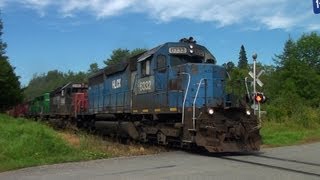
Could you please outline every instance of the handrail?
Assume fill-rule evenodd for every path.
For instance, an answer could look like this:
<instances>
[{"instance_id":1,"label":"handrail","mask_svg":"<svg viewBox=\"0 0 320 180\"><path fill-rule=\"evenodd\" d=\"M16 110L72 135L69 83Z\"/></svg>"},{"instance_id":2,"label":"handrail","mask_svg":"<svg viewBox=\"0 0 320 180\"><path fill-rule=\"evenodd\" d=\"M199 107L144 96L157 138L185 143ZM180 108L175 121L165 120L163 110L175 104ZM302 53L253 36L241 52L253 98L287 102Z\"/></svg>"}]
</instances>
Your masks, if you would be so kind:
<instances>
[{"instance_id":1,"label":"handrail","mask_svg":"<svg viewBox=\"0 0 320 180\"><path fill-rule=\"evenodd\" d=\"M203 80L205 80L205 78L202 78L199 83L196 93L193 103L193 114L192 118L193 122L193 128L195 131L195 119L196 121L195 114L195 103L197 99L198 93Z\"/></svg>"},{"instance_id":2,"label":"handrail","mask_svg":"<svg viewBox=\"0 0 320 180\"><path fill-rule=\"evenodd\" d=\"M78 113L77 111L79 106L79 105L82 106L80 105L82 102L82 100L81 100L77 102L76 107L74 107L75 113L75 117L77 117ZM80 109L81 109L81 108L80 107Z\"/></svg>"},{"instance_id":3,"label":"handrail","mask_svg":"<svg viewBox=\"0 0 320 180\"><path fill-rule=\"evenodd\" d=\"M184 124L185 112L185 104L188 91L190 83L191 76L190 73L182 72L178 74L188 75L188 82L186 90L184 97L182 108L182 124Z\"/></svg>"},{"instance_id":4,"label":"handrail","mask_svg":"<svg viewBox=\"0 0 320 180\"><path fill-rule=\"evenodd\" d=\"M134 76L133 82L131 82L131 88L130 86L131 89L130 108L132 112L133 104L133 99L132 101L133 97L134 94L136 89L135 89L137 78L137 72ZM134 73L130 74L133 75L133 74ZM132 80L131 78L130 81Z\"/></svg>"}]
</instances>

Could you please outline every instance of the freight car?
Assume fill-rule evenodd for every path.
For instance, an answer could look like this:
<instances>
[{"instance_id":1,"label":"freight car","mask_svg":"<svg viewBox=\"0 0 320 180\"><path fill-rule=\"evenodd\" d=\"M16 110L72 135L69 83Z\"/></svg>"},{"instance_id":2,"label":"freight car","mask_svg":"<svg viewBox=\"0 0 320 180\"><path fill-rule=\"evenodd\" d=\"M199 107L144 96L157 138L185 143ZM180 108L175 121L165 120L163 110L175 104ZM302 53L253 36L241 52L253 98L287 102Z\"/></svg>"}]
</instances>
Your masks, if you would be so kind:
<instances>
[{"instance_id":1,"label":"freight car","mask_svg":"<svg viewBox=\"0 0 320 180\"><path fill-rule=\"evenodd\" d=\"M17 117L26 117L26 116L28 112L28 103L21 103L23 104L19 104L14 107L7 112L10 116Z\"/></svg>"},{"instance_id":2,"label":"freight car","mask_svg":"<svg viewBox=\"0 0 320 180\"><path fill-rule=\"evenodd\" d=\"M107 67L89 78L88 95L89 106L88 112L78 117L79 125L94 128L106 134L123 138L129 138L143 142L151 142L160 144L190 148L203 148L211 152L235 152L260 150L261 138L259 132L260 126L257 118L246 104L230 99L225 89L226 85L226 70L221 66L216 65L216 59L205 47L198 44L191 38L187 39L183 38L178 42L168 42L143 53L125 60L115 65Z\"/></svg>"},{"instance_id":3,"label":"freight car","mask_svg":"<svg viewBox=\"0 0 320 180\"><path fill-rule=\"evenodd\" d=\"M43 95L39 96L28 102L28 108L27 117L36 119L36 121L39 117L40 119L42 118L50 113L50 109L49 102L50 102L49 93L44 93Z\"/></svg>"},{"instance_id":4,"label":"freight car","mask_svg":"<svg viewBox=\"0 0 320 180\"><path fill-rule=\"evenodd\" d=\"M44 94L35 98L27 103L28 110L25 113L27 117L35 119L49 120L59 124L60 126L64 126L68 123L75 123L75 121L80 114L87 111L88 104L87 89L87 85L83 83L68 83L63 86L59 87L52 91ZM16 106L20 107L21 105Z\"/></svg>"}]
</instances>

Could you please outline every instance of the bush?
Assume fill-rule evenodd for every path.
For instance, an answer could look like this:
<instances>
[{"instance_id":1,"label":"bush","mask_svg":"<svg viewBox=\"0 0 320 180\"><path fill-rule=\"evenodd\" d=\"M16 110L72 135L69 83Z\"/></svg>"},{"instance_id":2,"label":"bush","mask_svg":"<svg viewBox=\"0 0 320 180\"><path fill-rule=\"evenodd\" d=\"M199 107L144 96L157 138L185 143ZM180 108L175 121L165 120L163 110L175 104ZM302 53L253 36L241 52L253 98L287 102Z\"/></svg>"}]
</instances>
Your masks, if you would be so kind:
<instances>
[{"instance_id":1,"label":"bush","mask_svg":"<svg viewBox=\"0 0 320 180\"><path fill-rule=\"evenodd\" d=\"M286 95L280 96L273 100L270 104L266 105L265 110L266 108L267 114L266 119L264 120L276 122L278 123L293 122L298 125L307 128L314 128L319 126L320 124L320 112L319 108L312 107L311 105L303 103L306 101L297 96L288 94L290 95Z\"/></svg>"}]
</instances>

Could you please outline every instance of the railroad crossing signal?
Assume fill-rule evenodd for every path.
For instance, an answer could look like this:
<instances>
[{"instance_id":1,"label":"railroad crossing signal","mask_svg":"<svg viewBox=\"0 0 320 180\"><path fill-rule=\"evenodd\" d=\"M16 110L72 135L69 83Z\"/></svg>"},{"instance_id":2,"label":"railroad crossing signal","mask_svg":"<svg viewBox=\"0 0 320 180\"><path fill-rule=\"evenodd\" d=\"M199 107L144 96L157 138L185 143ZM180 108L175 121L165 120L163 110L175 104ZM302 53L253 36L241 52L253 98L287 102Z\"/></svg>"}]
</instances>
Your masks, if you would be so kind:
<instances>
[{"instance_id":1,"label":"railroad crossing signal","mask_svg":"<svg viewBox=\"0 0 320 180\"><path fill-rule=\"evenodd\" d=\"M313 10L315 14L319 14L320 12L320 0L313 0Z\"/></svg>"},{"instance_id":2,"label":"railroad crossing signal","mask_svg":"<svg viewBox=\"0 0 320 180\"><path fill-rule=\"evenodd\" d=\"M257 84L261 87L265 84L263 83L262 82L259 78L264 72L264 70L262 70L257 74L255 79ZM248 74L254 79L254 75L252 71L251 70Z\"/></svg>"},{"instance_id":3,"label":"railroad crossing signal","mask_svg":"<svg viewBox=\"0 0 320 180\"><path fill-rule=\"evenodd\" d=\"M266 99L262 92L260 93L256 91L256 84L257 84L261 87L264 85L260 79L259 78L264 72L264 70L261 70L257 75L256 70L256 68L257 54L253 54L252 59L253 57L253 72L251 71L250 70L249 74L253 79L253 100L252 109L254 109L254 113L256 116L256 111L258 111L258 117L260 126L261 124L261 114L260 103L263 103Z\"/></svg>"}]
</instances>

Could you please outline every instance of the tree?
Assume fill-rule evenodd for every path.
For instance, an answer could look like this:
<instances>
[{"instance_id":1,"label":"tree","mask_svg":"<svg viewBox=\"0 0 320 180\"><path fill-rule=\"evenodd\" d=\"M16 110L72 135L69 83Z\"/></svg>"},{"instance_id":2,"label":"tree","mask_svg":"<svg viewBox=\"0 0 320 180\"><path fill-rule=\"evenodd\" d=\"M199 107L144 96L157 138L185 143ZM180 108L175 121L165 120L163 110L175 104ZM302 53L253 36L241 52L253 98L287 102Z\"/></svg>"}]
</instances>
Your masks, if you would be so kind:
<instances>
[{"instance_id":1,"label":"tree","mask_svg":"<svg viewBox=\"0 0 320 180\"><path fill-rule=\"evenodd\" d=\"M303 36L302 37L298 39L297 44L296 42L298 52L297 54L297 58L309 65L309 67L315 69L320 75L320 36L315 32L311 32L313 33L301 35Z\"/></svg>"},{"instance_id":2,"label":"tree","mask_svg":"<svg viewBox=\"0 0 320 180\"><path fill-rule=\"evenodd\" d=\"M305 34L300 38L296 42L290 38L286 42L284 48L283 53L279 55L276 55L275 60L278 66L276 72L275 70L274 78L276 81L273 86L273 93L275 97L280 96L285 96L289 94L294 94L302 99L307 104L314 106L318 106L320 101L320 96L317 92L320 85L320 71L319 67L320 63L320 55L319 51L320 45L320 38L315 32L310 34Z\"/></svg>"},{"instance_id":3,"label":"tree","mask_svg":"<svg viewBox=\"0 0 320 180\"><path fill-rule=\"evenodd\" d=\"M230 76L230 78L227 82L227 91L237 95L237 96L241 97L246 93L245 84L245 78L247 77L249 69L248 62L245 49L243 45L241 45L239 56L238 67L235 67L234 63L232 62L228 62L228 63L224 65Z\"/></svg>"},{"instance_id":4,"label":"tree","mask_svg":"<svg viewBox=\"0 0 320 180\"><path fill-rule=\"evenodd\" d=\"M148 50L144 48L135 48L137 49L133 49L130 53L130 56L134 56L142 53Z\"/></svg>"},{"instance_id":5,"label":"tree","mask_svg":"<svg viewBox=\"0 0 320 180\"><path fill-rule=\"evenodd\" d=\"M3 33L2 31L3 29L3 24L1 18L0 21L0 84L1 82L0 91L0 112L2 112L17 104L21 102L23 97L22 95L22 91L20 87L19 77L14 72L15 68L11 66L9 62L9 58L5 55L6 51L5 50L7 46L2 40L1 37Z\"/></svg>"},{"instance_id":6,"label":"tree","mask_svg":"<svg viewBox=\"0 0 320 180\"><path fill-rule=\"evenodd\" d=\"M115 64L120 62L130 57L130 56L134 56L144 52L148 50L143 48L138 48L134 49L130 52L128 49L124 49L118 48L113 51L111 56L105 61L104 62L107 66Z\"/></svg>"},{"instance_id":7,"label":"tree","mask_svg":"<svg viewBox=\"0 0 320 180\"><path fill-rule=\"evenodd\" d=\"M223 64L222 66L225 67L225 68L227 71L229 73L234 70L235 66L235 64L231 61L228 62Z\"/></svg>"},{"instance_id":8,"label":"tree","mask_svg":"<svg viewBox=\"0 0 320 180\"><path fill-rule=\"evenodd\" d=\"M105 61L104 62L107 66L115 64L122 61L123 60L129 57L130 55L130 51L127 49L123 49L120 48L113 50L112 55Z\"/></svg>"},{"instance_id":9,"label":"tree","mask_svg":"<svg viewBox=\"0 0 320 180\"><path fill-rule=\"evenodd\" d=\"M85 72L74 72L69 70L67 73L56 70L52 70L45 73L39 75L34 73L33 78L32 78L24 92L25 96L27 100L30 100L47 92L51 92L53 90L70 82L73 83L86 83L87 79L90 74Z\"/></svg>"},{"instance_id":10,"label":"tree","mask_svg":"<svg viewBox=\"0 0 320 180\"><path fill-rule=\"evenodd\" d=\"M248 61L245 49L243 45L242 44L240 50L239 55L238 68L243 69L248 69Z\"/></svg>"},{"instance_id":11,"label":"tree","mask_svg":"<svg viewBox=\"0 0 320 180\"><path fill-rule=\"evenodd\" d=\"M99 71L99 68L97 63L94 63L90 64L90 69L88 71L89 75L92 74L93 74Z\"/></svg>"},{"instance_id":12,"label":"tree","mask_svg":"<svg viewBox=\"0 0 320 180\"><path fill-rule=\"evenodd\" d=\"M281 67L286 66L286 63L291 62L293 58L297 58L297 48L296 44L292 38L290 36L289 38L285 43L283 53L279 55L275 55L274 62L277 64L278 68Z\"/></svg>"}]
</instances>

